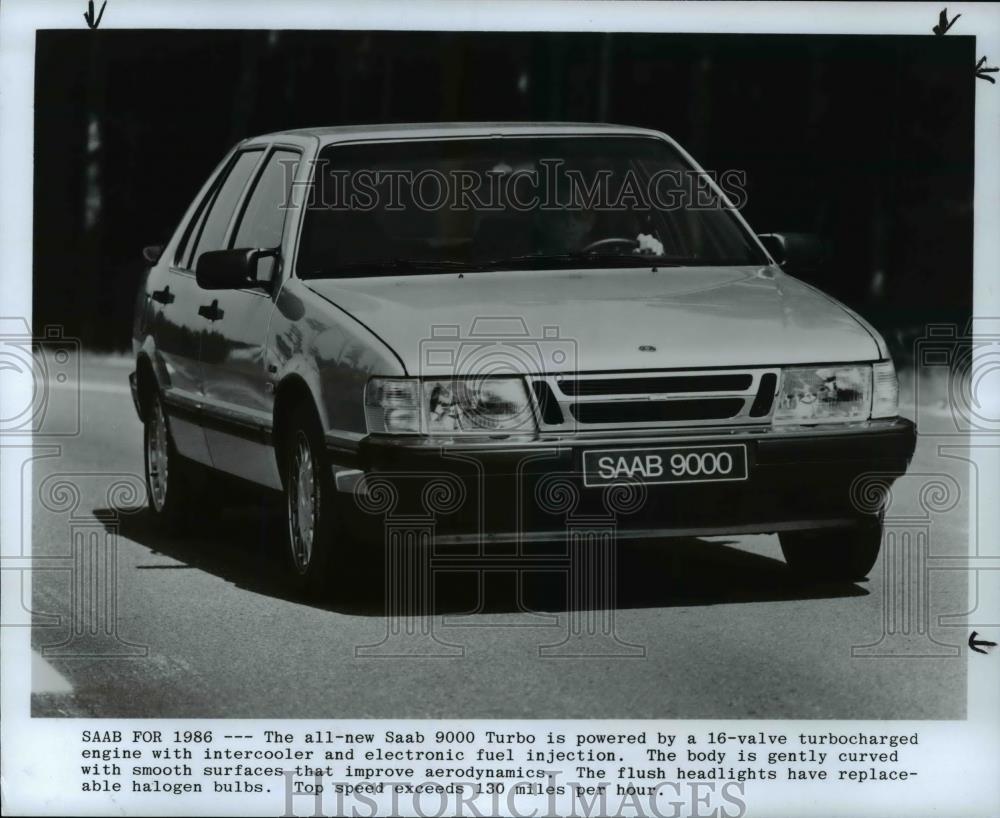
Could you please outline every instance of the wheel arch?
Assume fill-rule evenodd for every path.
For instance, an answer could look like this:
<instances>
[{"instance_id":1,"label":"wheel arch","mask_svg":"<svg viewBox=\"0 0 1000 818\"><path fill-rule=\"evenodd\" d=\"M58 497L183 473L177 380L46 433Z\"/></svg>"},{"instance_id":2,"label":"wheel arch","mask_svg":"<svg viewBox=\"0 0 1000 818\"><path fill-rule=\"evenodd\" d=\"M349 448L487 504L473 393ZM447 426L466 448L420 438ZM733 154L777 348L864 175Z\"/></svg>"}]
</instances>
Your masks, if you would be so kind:
<instances>
[{"instance_id":1,"label":"wheel arch","mask_svg":"<svg viewBox=\"0 0 1000 818\"><path fill-rule=\"evenodd\" d=\"M137 357L136 368L136 375L137 395L141 421L145 421L148 416L151 402L151 398L159 387L153 364L147 353L141 351Z\"/></svg>"},{"instance_id":2,"label":"wheel arch","mask_svg":"<svg viewBox=\"0 0 1000 818\"><path fill-rule=\"evenodd\" d=\"M283 487L286 479L284 466L288 441L288 428L295 407L302 405L308 406L322 431L323 426L317 404L312 391L304 378L297 374L289 374L279 384L275 391L272 429L273 447L279 473Z\"/></svg>"}]
</instances>

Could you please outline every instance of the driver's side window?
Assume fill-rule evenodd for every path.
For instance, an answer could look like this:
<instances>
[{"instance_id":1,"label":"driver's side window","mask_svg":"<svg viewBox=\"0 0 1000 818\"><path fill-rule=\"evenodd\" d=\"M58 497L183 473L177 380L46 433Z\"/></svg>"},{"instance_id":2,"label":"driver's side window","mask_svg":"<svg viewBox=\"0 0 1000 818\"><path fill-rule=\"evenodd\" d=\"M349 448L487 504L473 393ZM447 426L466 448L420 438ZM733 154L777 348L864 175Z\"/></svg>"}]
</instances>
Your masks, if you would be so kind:
<instances>
[{"instance_id":1,"label":"driver's side window","mask_svg":"<svg viewBox=\"0 0 1000 818\"><path fill-rule=\"evenodd\" d=\"M290 191L300 157L298 153L290 150L276 149L269 156L244 207L230 247L236 248L271 249L279 247L281 243L289 200ZM260 260L258 270L258 280L271 280L274 258L266 257Z\"/></svg>"},{"instance_id":2,"label":"driver's side window","mask_svg":"<svg viewBox=\"0 0 1000 818\"><path fill-rule=\"evenodd\" d=\"M237 156L224 180L214 191L210 204L196 229L194 247L188 261L188 269L195 270L200 256L205 252L223 249L225 238L236 207L249 180L262 155L262 150L246 150Z\"/></svg>"}]
</instances>

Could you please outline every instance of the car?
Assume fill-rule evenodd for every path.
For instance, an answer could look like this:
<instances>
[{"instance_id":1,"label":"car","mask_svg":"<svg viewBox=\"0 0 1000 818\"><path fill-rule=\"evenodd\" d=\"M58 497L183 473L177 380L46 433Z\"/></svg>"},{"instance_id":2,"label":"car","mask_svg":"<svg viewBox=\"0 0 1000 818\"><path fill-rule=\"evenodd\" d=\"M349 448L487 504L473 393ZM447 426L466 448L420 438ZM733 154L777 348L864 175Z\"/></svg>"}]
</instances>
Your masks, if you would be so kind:
<instances>
[{"instance_id":1,"label":"car","mask_svg":"<svg viewBox=\"0 0 1000 818\"><path fill-rule=\"evenodd\" d=\"M303 593L323 592L349 554L380 549L390 526L429 524L435 550L565 542L572 527L612 519L617 539L776 533L794 576L814 581L851 581L866 577L878 557L888 487L907 470L917 439L913 423L898 415L898 382L886 342L866 320L798 276L817 258L817 241L798 233L755 235L731 201L741 194L729 179L716 181L665 133L636 127L569 123L447 123L332 127L287 131L245 140L232 149L198 192L167 245L144 250L149 265L135 304L131 389L142 426L149 509L163 524L199 520L229 496L211 481L221 475L238 479L237 486L284 493L288 580Z\"/></svg>"}]
</instances>

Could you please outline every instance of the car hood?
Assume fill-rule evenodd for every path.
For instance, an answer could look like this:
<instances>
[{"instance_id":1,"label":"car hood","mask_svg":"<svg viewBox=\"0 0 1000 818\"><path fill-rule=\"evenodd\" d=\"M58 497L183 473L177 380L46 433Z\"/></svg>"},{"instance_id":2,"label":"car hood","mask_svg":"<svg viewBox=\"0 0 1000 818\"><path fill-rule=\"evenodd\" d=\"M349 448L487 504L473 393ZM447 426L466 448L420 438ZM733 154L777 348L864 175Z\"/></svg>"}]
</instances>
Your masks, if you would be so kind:
<instances>
[{"instance_id":1,"label":"car hood","mask_svg":"<svg viewBox=\"0 0 1000 818\"><path fill-rule=\"evenodd\" d=\"M502 362L520 370L553 372L749 366L874 360L882 356L872 331L838 302L773 267L702 267L520 271L310 280L304 285L366 325L396 352L410 374L445 374L471 349L506 350Z\"/></svg>"}]
</instances>

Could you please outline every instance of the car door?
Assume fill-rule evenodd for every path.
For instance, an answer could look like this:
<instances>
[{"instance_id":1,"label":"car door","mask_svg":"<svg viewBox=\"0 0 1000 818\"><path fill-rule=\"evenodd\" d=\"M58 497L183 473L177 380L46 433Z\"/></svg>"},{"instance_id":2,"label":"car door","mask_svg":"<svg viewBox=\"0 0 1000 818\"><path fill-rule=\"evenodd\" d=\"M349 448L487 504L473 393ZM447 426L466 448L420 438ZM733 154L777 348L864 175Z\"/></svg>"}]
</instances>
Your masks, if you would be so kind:
<instances>
[{"instance_id":1,"label":"car door","mask_svg":"<svg viewBox=\"0 0 1000 818\"><path fill-rule=\"evenodd\" d=\"M154 286L149 295L153 308L152 323L157 352L161 359L167 376L162 386L163 400L175 445L182 455L203 464L212 465L208 445L200 420L204 396L200 352L205 319L198 314L203 295L195 280L192 261L196 247L209 244L227 207L231 216L238 198L264 153L259 150L238 152L230 159L203 193L195 211L186 227L165 275Z\"/></svg>"},{"instance_id":2,"label":"car door","mask_svg":"<svg viewBox=\"0 0 1000 818\"><path fill-rule=\"evenodd\" d=\"M301 155L298 149L279 146L272 148L257 171L249 191L239 206L225 246L230 248L275 250L278 255L258 261L258 281L272 281L276 285L237 290L218 290L211 293L212 302L217 304L217 318L203 337L201 358L204 381L206 435L214 467L271 488L280 488L280 479L271 442L273 395L266 366L266 343L268 324L273 310L290 189Z\"/></svg>"}]
</instances>

